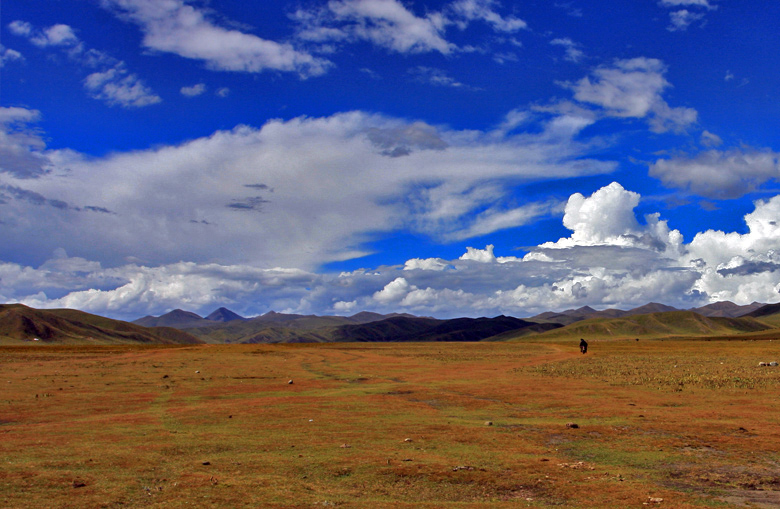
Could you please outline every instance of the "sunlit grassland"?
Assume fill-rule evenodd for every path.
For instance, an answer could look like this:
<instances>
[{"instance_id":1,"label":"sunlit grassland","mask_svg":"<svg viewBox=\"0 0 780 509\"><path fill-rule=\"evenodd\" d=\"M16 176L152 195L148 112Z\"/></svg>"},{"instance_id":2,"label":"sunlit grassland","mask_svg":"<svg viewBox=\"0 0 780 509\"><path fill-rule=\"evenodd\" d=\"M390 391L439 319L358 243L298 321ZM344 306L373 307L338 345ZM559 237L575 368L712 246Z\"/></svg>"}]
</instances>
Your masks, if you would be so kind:
<instances>
[{"instance_id":1,"label":"sunlit grassland","mask_svg":"<svg viewBox=\"0 0 780 509\"><path fill-rule=\"evenodd\" d=\"M0 507L292 507L296 506L389 507L419 506L442 507L639 507L652 498L663 498L665 507L731 507L747 502L780 503L779 413L774 404L780 383L780 368L758 367L758 362L780 360L780 342L771 341L592 341L590 354L580 355L576 343L476 343L199 346L174 348L90 347L0 347Z\"/></svg>"}]
</instances>

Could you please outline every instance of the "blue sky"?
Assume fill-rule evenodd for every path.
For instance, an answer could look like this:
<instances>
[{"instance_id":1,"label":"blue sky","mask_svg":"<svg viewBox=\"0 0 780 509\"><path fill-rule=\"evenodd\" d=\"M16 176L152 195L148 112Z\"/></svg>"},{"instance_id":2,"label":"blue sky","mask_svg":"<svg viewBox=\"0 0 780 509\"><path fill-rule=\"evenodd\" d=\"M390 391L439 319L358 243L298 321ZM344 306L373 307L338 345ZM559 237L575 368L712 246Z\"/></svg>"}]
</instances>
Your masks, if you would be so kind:
<instances>
[{"instance_id":1,"label":"blue sky","mask_svg":"<svg viewBox=\"0 0 780 509\"><path fill-rule=\"evenodd\" d=\"M780 285L780 194L776 118L780 118L779 5L732 0L576 1L547 2L350 0L274 2L155 0L4 1L0 34L0 301L43 307L69 307L125 319L182 308L205 314L222 305L248 316L274 311L343 315L365 310L439 316L528 315L582 306L628 308L654 301L685 308L722 300L777 302Z\"/></svg>"}]
</instances>

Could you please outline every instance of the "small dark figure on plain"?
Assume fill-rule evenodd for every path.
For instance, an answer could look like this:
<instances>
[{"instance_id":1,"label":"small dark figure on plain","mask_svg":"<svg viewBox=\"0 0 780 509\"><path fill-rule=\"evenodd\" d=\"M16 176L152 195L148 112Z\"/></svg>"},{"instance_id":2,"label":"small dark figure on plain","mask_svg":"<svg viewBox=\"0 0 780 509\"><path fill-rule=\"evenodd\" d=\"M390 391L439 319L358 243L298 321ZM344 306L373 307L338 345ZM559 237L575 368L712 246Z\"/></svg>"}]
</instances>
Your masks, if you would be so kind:
<instances>
[{"instance_id":1,"label":"small dark figure on plain","mask_svg":"<svg viewBox=\"0 0 780 509\"><path fill-rule=\"evenodd\" d=\"M580 342L580 350L582 354L586 354L587 353L588 343L583 339L581 339Z\"/></svg>"}]
</instances>

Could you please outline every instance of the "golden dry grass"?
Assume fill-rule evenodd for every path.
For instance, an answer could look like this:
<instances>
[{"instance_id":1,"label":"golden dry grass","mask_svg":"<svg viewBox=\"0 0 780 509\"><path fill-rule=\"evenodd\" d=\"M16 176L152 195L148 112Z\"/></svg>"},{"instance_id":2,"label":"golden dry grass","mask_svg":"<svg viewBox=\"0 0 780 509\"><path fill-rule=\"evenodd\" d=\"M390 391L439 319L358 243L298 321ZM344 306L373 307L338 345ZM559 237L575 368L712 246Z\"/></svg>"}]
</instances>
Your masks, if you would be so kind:
<instances>
[{"instance_id":1,"label":"golden dry grass","mask_svg":"<svg viewBox=\"0 0 780 509\"><path fill-rule=\"evenodd\" d=\"M0 507L549 507L739 507L770 507L780 505L780 414L774 404L780 383L780 368L757 367L759 361L780 360L780 341L677 341L595 342L586 356L580 355L576 343L482 343L205 346L172 348L102 347L0 347Z\"/></svg>"}]
</instances>

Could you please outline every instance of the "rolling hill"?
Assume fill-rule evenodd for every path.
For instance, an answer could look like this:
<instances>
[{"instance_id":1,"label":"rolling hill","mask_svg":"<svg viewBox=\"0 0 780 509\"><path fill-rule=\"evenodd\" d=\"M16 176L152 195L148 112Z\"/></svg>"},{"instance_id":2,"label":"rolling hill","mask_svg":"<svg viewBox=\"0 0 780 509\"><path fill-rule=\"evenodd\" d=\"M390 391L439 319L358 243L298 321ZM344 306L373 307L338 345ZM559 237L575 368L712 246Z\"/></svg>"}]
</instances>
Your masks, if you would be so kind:
<instances>
[{"instance_id":1,"label":"rolling hill","mask_svg":"<svg viewBox=\"0 0 780 509\"><path fill-rule=\"evenodd\" d=\"M771 330L772 326L751 317L732 318L728 317L706 317L692 311L668 311L654 313L630 315L618 318L593 318L576 322L565 327L540 334L533 339L598 339L684 337L729 336Z\"/></svg>"},{"instance_id":2,"label":"rolling hill","mask_svg":"<svg viewBox=\"0 0 780 509\"><path fill-rule=\"evenodd\" d=\"M780 303L776 304L767 304L743 316L754 318L773 327L780 327Z\"/></svg>"},{"instance_id":3,"label":"rolling hill","mask_svg":"<svg viewBox=\"0 0 780 509\"><path fill-rule=\"evenodd\" d=\"M29 342L44 344L197 344L203 342L191 334L174 328L164 327L156 327L148 328L127 322L115 320L71 309L38 310L19 304L0 305L0 344L21 344Z\"/></svg>"}]
</instances>

